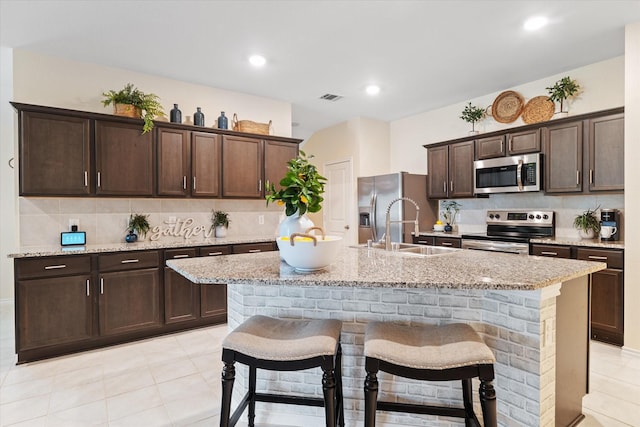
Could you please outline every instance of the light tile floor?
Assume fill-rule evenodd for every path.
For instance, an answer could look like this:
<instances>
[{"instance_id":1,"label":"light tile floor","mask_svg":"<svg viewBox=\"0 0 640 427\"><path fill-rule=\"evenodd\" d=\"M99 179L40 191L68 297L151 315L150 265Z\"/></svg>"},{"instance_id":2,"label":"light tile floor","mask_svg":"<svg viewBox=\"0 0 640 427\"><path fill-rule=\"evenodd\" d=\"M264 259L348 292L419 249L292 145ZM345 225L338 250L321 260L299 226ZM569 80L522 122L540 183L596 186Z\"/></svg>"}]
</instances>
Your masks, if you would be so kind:
<instances>
[{"instance_id":1,"label":"light tile floor","mask_svg":"<svg viewBox=\"0 0 640 427\"><path fill-rule=\"evenodd\" d=\"M219 424L221 342L227 331L226 325L206 328L28 364L15 366L13 304L3 301L0 305L0 426L29 427L72 427L76 426L123 427L215 426ZM584 410L587 417L580 427L605 427L640 426L640 359L622 355L619 348L593 342L591 365L591 393L584 399Z\"/></svg>"}]
</instances>

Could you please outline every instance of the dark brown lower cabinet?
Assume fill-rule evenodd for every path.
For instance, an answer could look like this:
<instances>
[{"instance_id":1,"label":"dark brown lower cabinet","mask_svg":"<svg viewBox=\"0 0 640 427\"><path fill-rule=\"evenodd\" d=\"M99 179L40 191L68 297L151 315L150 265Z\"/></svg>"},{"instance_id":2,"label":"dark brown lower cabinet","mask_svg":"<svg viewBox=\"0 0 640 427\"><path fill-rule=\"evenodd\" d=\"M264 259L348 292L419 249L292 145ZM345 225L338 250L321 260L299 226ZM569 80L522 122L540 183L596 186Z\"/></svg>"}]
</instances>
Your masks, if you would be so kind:
<instances>
[{"instance_id":1,"label":"dark brown lower cabinet","mask_svg":"<svg viewBox=\"0 0 640 427\"><path fill-rule=\"evenodd\" d=\"M165 321L167 324L176 323L193 320L199 318L199 313L200 297L199 286L194 284L183 276L168 267L164 267L164 287L165 309ZM196 257L196 248L188 248L186 249L174 249L165 251L165 260Z\"/></svg>"},{"instance_id":2,"label":"dark brown lower cabinet","mask_svg":"<svg viewBox=\"0 0 640 427\"><path fill-rule=\"evenodd\" d=\"M200 314L201 318L223 318L226 322L227 312L227 284L217 284L215 285L199 285L200 295ZM233 248L240 245L232 246L219 246L203 247L199 248L199 256L213 256L228 255L234 253Z\"/></svg>"}]
</instances>

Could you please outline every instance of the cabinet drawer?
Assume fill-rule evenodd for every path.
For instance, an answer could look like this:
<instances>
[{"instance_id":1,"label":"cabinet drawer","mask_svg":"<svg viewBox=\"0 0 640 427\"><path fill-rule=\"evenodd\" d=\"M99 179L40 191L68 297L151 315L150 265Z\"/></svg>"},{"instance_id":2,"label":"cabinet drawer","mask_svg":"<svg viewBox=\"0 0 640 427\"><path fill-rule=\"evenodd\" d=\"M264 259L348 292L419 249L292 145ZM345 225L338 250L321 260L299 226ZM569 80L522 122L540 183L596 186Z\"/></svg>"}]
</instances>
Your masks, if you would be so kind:
<instances>
[{"instance_id":1,"label":"cabinet drawer","mask_svg":"<svg viewBox=\"0 0 640 427\"><path fill-rule=\"evenodd\" d=\"M199 256L213 256L228 255L232 253L232 248L228 245L219 245L214 246L210 246L204 247L199 248Z\"/></svg>"},{"instance_id":2,"label":"cabinet drawer","mask_svg":"<svg viewBox=\"0 0 640 427\"><path fill-rule=\"evenodd\" d=\"M91 269L91 259L89 255L83 256L61 256L41 258L21 259L17 259L15 264L16 268L16 277L19 279L27 278L52 277L90 273Z\"/></svg>"},{"instance_id":3,"label":"cabinet drawer","mask_svg":"<svg viewBox=\"0 0 640 427\"><path fill-rule=\"evenodd\" d=\"M544 256L548 257L571 258L571 247L569 246L555 245L531 244L530 255Z\"/></svg>"},{"instance_id":4,"label":"cabinet drawer","mask_svg":"<svg viewBox=\"0 0 640 427\"><path fill-rule=\"evenodd\" d=\"M435 246L440 246L457 248L461 248L461 239L459 238L436 237L435 237Z\"/></svg>"},{"instance_id":5,"label":"cabinet drawer","mask_svg":"<svg viewBox=\"0 0 640 427\"><path fill-rule=\"evenodd\" d=\"M165 260L176 259L197 257L197 248L183 248L181 249L173 249L165 250Z\"/></svg>"},{"instance_id":6,"label":"cabinet drawer","mask_svg":"<svg viewBox=\"0 0 640 427\"><path fill-rule=\"evenodd\" d=\"M131 252L117 253L99 256L98 264L100 272L111 271L117 271L137 269L157 267L159 264L159 251L135 251Z\"/></svg>"},{"instance_id":7,"label":"cabinet drawer","mask_svg":"<svg viewBox=\"0 0 640 427\"><path fill-rule=\"evenodd\" d=\"M577 248L577 259L582 260L605 262L607 263L608 268L623 268L624 258L623 251L601 249L583 248Z\"/></svg>"},{"instance_id":8,"label":"cabinet drawer","mask_svg":"<svg viewBox=\"0 0 640 427\"><path fill-rule=\"evenodd\" d=\"M414 245L415 244L430 245L434 245L434 240L436 239L432 236L414 236L412 237Z\"/></svg>"},{"instance_id":9,"label":"cabinet drawer","mask_svg":"<svg viewBox=\"0 0 640 427\"><path fill-rule=\"evenodd\" d=\"M238 254L259 252L274 251L274 243L268 242L270 243L253 243L233 245L233 254Z\"/></svg>"}]
</instances>

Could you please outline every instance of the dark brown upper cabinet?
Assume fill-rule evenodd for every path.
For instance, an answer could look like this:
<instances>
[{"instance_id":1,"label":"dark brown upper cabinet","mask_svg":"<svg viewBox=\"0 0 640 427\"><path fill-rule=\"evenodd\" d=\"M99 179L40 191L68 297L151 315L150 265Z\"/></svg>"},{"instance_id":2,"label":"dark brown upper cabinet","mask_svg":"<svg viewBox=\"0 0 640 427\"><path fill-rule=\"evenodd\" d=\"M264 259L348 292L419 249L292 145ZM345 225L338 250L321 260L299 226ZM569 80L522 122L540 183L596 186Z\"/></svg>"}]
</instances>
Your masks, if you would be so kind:
<instances>
[{"instance_id":1,"label":"dark brown upper cabinet","mask_svg":"<svg viewBox=\"0 0 640 427\"><path fill-rule=\"evenodd\" d=\"M219 197L221 194L221 187L220 183L221 179L222 153L222 136L209 133L191 132L191 166L192 170L191 191L192 196L205 197Z\"/></svg>"},{"instance_id":2,"label":"dark brown upper cabinet","mask_svg":"<svg viewBox=\"0 0 640 427\"><path fill-rule=\"evenodd\" d=\"M263 192L263 176L264 172L263 151L263 143L262 139L228 135L224 135L222 139L222 161L223 165L222 192L222 197L247 198L262 198Z\"/></svg>"},{"instance_id":3,"label":"dark brown upper cabinet","mask_svg":"<svg viewBox=\"0 0 640 427\"><path fill-rule=\"evenodd\" d=\"M464 198L473 196L473 172L474 150L474 141L468 141L428 148L428 197L437 199L450 198Z\"/></svg>"},{"instance_id":4,"label":"dark brown upper cabinet","mask_svg":"<svg viewBox=\"0 0 640 427\"><path fill-rule=\"evenodd\" d=\"M54 194L65 196L85 196L90 195L92 191L91 178L93 174L91 166L91 143L90 120L86 119L61 115L22 111L19 117L20 127L20 196L36 196Z\"/></svg>"},{"instance_id":5,"label":"dark brown upper cabinet","mask_svg":"<svg viewBox=\"0 0 640 427\"><path fill-rule=\"evenodd\" d=\"M276 190L282 189L279 183L288 171L288 167L287 163L298 155L298 145L289 143L274 141L265 141L264 151L265 179L266 185L274 184Z\"/></svg>"},{"instance_id":6,"label":"dark brown upper cabinet","mask_svg":"<svg viewBox=\"0 0 640 427\"><path fill-rule=\"evenodd\" d=\"M476 159L479 160L504 156L509 155L514 155L541 152L540 129L525 130L527 131L509 133L502 135L496 135L491 137L476 139Z\"/></svg>"},{"instance_id":7,"label":"dark brown upper cabinet","mask_svg":"<svg viewBox=\"0 0 640 427\"><path fill-rule=\"evenodd\" d=\"M587 121L588 131L586 144L588 148L588 173L589 191L620 191L624 189L624 114L617 114L609 116L594 118Z\"/></svg>"},{"instance_id":8,"label":"dark brown upper cabinet","mask_svg":"<svg viewBox=\"0 0 640 427\"><path fill-rule=\"evenodd\" d=\"M574 121L546 127L543 130L545 161L545 192L550 193L569 193L582 191L583 179L582 175L583 126L582 121Z\"/></svg>"},{"instance_id":9,"label":"dark brown upper cabinet","mask_svg":"<svg viewBox=\"0 0 640 427\"><path fill-rule=\"evenodd\" d=\"M153 196L154 156L152 133L142 134L139 125L135 124L97 120L95 126L96 160L96 194L114 196Z\"/></svg>"}]
</instances>

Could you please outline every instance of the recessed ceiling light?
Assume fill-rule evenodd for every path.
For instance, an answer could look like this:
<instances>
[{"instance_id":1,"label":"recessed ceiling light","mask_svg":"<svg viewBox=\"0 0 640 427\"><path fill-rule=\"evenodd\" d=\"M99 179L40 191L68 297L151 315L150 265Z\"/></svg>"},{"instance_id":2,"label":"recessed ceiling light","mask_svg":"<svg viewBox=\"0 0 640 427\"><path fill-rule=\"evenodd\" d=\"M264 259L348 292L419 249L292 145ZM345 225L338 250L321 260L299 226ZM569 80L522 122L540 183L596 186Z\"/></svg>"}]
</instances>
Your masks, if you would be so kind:
<instances>
[{"instance_id":1,"label":"recessed ceiling light","mask_svg":"<svg viewBox=\"0 0 640 427\"><path fill-rule=\"evenodd\" d=\"M380 91L380 87L376 85L370 85L366 87L366 90L367 94L372 95L377 95Z\"/></svg>"},{"instance_id":2,"label":"recessed ceiling light","mask_svg":"<svg viewBox=\"0 0 640 427\"><path fill-rule=\"evenodd\" d=\"M535 31L543 27L548 24L548 20L546 17L542 16L535 16L525 21L524 25L524 29L528 31Z\"/></svg>"},{"instance_id":3,"label":"recessed ceiling light","mask_svg":"<svg viewBox=\"0 0 640 427\"><path fill-rule=\"evenodd\" d=\"M266 64L266 60L263 56L259 55L253 55L249 57L249 61L253 66L257 67L261 67L265 65Z\"/></svg>"}]
</instances>

